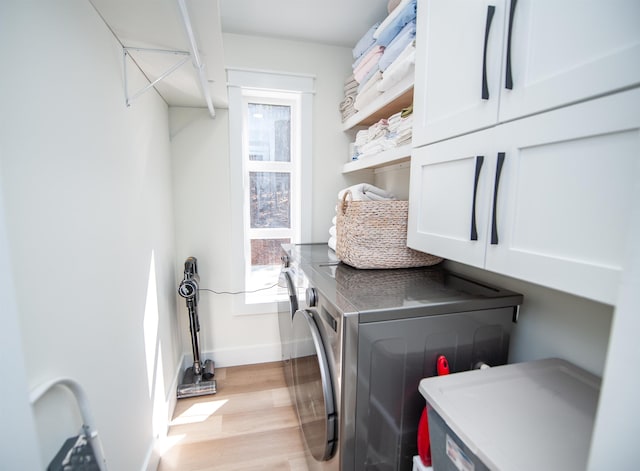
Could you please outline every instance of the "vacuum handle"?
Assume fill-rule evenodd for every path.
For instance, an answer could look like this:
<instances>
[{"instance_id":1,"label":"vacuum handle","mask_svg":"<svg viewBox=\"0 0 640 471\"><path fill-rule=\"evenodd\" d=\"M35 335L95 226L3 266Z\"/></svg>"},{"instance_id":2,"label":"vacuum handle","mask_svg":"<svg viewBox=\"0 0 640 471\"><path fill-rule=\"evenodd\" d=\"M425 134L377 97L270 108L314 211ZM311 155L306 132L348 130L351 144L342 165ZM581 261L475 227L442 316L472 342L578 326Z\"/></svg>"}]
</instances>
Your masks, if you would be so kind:
<instances>
[{"instance_id":1,"label":"vacuum handle","mask_svg":"<svg viewBox=\"0 0 640 471\"><path fill-rule=\"evenodd\" d=\"M184 269L184 273L185 277L190 276L198 275L197 259L194 257L188 257L185 261Z\"/></svg>"}]
</instances>

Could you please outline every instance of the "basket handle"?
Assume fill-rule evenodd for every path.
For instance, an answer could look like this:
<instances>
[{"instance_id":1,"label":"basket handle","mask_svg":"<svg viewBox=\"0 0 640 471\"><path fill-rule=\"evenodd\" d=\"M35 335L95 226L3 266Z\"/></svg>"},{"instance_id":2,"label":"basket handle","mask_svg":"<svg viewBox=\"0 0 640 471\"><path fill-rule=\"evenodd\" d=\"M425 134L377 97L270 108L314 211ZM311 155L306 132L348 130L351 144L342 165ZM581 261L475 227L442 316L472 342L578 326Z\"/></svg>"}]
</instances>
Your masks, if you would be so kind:
<instances>
[{"instance_id":1,"label":"basket handle","mask_svg":"<svg viewBox=\"0 0 640 471\"><path fill-rule=\"evenodd\" d=\"M347 201L347 197L349 196L353 197L352 196L351 190L346 190L343 195L341 205L341 210L343 215L346 214Z\"/></svg>"}]
</instances>

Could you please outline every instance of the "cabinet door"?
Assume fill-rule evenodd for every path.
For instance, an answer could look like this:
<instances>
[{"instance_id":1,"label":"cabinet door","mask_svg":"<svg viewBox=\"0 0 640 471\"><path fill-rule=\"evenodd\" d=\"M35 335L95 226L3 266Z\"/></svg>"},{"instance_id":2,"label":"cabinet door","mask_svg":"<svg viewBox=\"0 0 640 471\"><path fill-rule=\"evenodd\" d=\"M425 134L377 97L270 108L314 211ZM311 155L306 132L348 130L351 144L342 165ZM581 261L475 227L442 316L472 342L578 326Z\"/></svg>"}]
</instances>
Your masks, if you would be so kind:
<instances>
[{"instance_id":1,"label":"cabinet door","mask_svg":"<svg viewBox=\"0 0 640 471\"><path fill-rule=\"evenodd\" d=\"M633 187L640 179L640 88L515 121L496 128L498 142L504 143L505 160L499 183L496 212L497 226L497 240L489 241L486 257L487 269L610 304L615 302L627 233L627 222L632 206Z\"/></svg>"},{"instance_id":2,"label":"cabinet door","mask_svg":"<svg viewBox=\"0 0 640 471\"><path fill-rule=\"evenodd\" d=\"M604 2L600 0L509 0L509 16L507 26L499 119L501 122L582 100L640 83L640 3L636 0L613 0ZM506 82L511 70L512 88L508 90Z\"/></svg>"},{"instance_id":3,"label":"cabinet door","mask_svg":"<svg viewBox=\"0 0 640 471\"><path fill-rule=\"evenodd\" d=\"M413 150L410 175L410 198L407 242L409 247L449 259L480 267L484 266L491 187L494 178L495 160L495 149L489 147L493 141L493 129L484 131L437 143Z\"/></svg>"},{"instance_id":4,"label":"cabinet door","mask_svg":"<svg viewBox=\"0 0 640 471\"><path fill-rule=\"evenodd\" d=\"M432 0L419 2L416 50L416 76L414 92L414 117L413 142L415 147L493 125L498 121L498 101L501 85L501 61L505 14L504 0Z\"/></svg>"}]
</instances>

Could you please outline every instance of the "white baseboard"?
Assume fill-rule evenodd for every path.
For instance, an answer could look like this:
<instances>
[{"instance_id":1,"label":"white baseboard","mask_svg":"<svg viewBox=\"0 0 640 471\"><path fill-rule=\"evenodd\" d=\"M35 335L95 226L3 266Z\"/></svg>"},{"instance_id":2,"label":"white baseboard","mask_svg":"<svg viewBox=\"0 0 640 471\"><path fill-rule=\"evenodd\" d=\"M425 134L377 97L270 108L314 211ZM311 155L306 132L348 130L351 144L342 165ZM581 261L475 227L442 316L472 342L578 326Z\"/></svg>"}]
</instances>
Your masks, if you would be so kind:
<instances>
[{"instance_id":1,"label":"white baseboard","mask_svg":"<svg viewBox=\"0 0 640 471\"><path fill-rule=\"evenodd\" d=\"M218 349L201 353L202 361L210 359L215 362L215 367L225 367L272 362L281 360L281 347L279 343L274 344L269 344L257 345L249 347L243 347L222 349ZM182 371L193 364L192 355L188 354L183 354Z\"/></svg>"},{"instance_id":2,"label":"white baseboard","mask_svg":"<svg viewBox=\"0 0 640 471\"><path fill-rule=\"evenodd\" d=\"M274 344L266 344L249 347L232 348L213 351L211 359L215 359L216 367L222 367L264 363L278 361L282 360L280 343Z\"/></svg>"},{"instance_id":3,"label":"white baseboard","mask_svg":"<svg viewBox=\"0 0 640 471\"><path fill-rule=\"evenodd\" d=\"M182 378L184 368L179 367L175 373L173 380L165 397L165 401L168 413L167 420L167 426L165 432L165 437L168 432L170 422L171 423L177 402L177 397L176 393L178 384ZM161 456L158 450L158 441L164 437L154 437L149 446L142 466L140 471L157 471L160 461ZM183 354L177 365L184 365L186 362L186 354Z\"/></svg>"},{"instance_id":4,"label":"white baseboard","mask_svg":"<svg viewBox=\"0 0 640 471\"><path fill-rule=\"evenodd\" d=\"M182 378L184 368L178 368L178 371L175 372L174 377L168 392L166 399L168 414L167 420L167 424L171 423L177 402L177 388ZM183 365L185 362L185 354L183 353L179 362L178 365Z\"/></svg>"},{"instance_id":5,"label":"white baseboard","mask_svg":"<svg viewBox=\"0 0 640 471\"><path fill-rule=\"evenodd\" d=\"M143 464L142 471L157 471L160 461L160 456L156 449L156 445L157 439L153 439L151 444L148 450Z\"/></svg>"}]
</instances>

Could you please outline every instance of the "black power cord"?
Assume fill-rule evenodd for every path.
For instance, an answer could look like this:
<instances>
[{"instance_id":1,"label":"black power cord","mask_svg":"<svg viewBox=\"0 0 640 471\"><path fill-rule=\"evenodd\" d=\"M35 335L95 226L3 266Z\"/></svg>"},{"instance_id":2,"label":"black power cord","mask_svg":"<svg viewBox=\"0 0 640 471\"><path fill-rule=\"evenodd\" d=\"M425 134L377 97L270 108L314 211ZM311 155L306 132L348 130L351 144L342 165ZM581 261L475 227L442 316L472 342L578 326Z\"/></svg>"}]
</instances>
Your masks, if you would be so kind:
<instances>
[{"instance_id":1,"label":"black power cord","mask_svg":"<svg viewBox=\"0 0 640 471\"><path fill-rule=\"evenodd\" d=\"M207 291L218 295L225 294L231 295L246 294L255 293L261 291L268 290L278 286L278 281L270 286L254 290L246 291L216 291L211 289L203 288L199 288L199 291Z\"/></svg>"}]
</instances>

